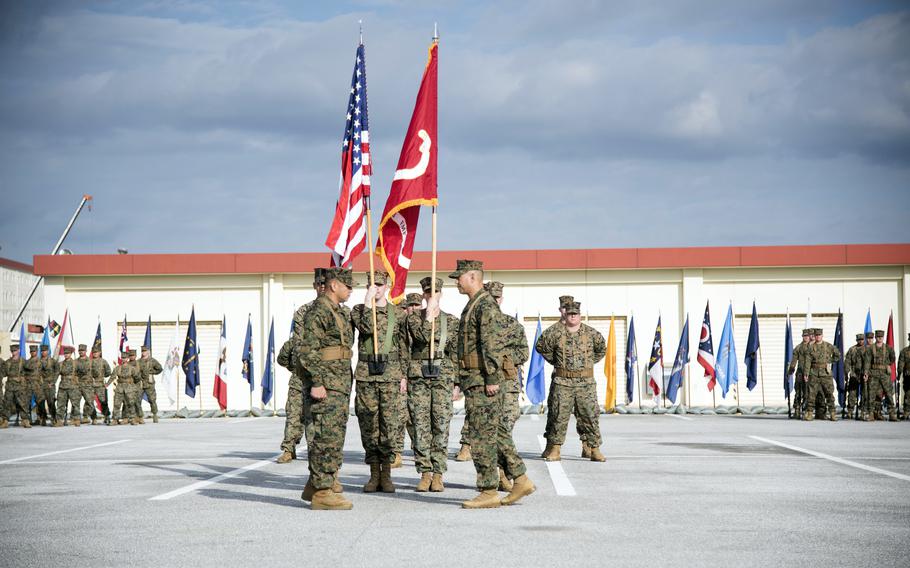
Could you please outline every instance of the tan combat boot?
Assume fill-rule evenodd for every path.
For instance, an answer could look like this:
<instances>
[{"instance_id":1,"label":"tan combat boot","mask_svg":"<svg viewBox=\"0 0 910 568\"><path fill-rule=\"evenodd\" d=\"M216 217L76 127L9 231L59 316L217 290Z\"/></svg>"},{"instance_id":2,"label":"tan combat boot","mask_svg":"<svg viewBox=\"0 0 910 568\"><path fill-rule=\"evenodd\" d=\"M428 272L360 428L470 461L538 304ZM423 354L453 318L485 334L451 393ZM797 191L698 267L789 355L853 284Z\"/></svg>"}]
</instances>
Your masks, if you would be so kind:
<instances>
[{"instance_id":1,"label":"tan combat boot","mask_svg":"<svg viewBox=\"0 0 910 568\"><path fill-rule=\"evenodd\" d=\"M377 463L370 463L370 478L363 488L363 493L370 493L378 491L380 480L380 465Z\"/></svg>"},{"instance_id":2,"label":"tan combat boot","mask_svg":"<svg viewBox=\"0 0 910 568\"><path fill-rule=\"evenodd\" d=\"M80 427L82 423L82 420L79 418L77 418L73 420L73 424L71 424L75 427Z\"/></svg>"},{"instance_id":3,"label":"tan combat boot","mask_svg":"<svg viewBox=\"0 0 910 568\"><path fill-rule=\"evenodd\" d=\"M606 459L604 455L601 451L599 447L591 447L590 450L590 460L597 462L604 462Z\"/></svg>"},{"instance_id":4,"label":"tan combat boot","mask_svg":"<svg viewBox=\"0 0 910 568\"><path fill-rule=\"evenodd\" d=\"M812 411L810 410L811 411L807 411L803 418L804 421L813 421L814 419L814 415Z\"/></svg>"},{"instance_id":5,"label":"tan combat boot","mask_svg":"<svg viewBox=\"0 0 910 568\"><path fill-rule=\"evenodd\" d=\"M91 425L97 425L99 420L98 421L97 417L92 417L91 420Z\"/></svg>"},{"instance_id":6,"label":"tan combat boot","mask_svg":"<svg viewBox=\"0 0 910 568\"><path fill-rule=\"evenodd\" d=\"M58 419L53 422L52 426L56 428L63 427L63 423L62 421Z\"/></svg>"},{"instance_id":7,"label":"tan combat boot","mask_svg":"<svg viewBox=\"0 0 910 568\"><path fill-rule=\"evenodd\" d=\"M24 419L26 420L20 420L20 426L24 428L31 428L32 426L29 419Z\"/></svg>"},{"instance_id":8,"label":"tan combat boot","mask_svg":"<svg viewBox=\"0 0 910 568\"><path fill-rule=\"evenodd\" d=\"M305 501L311 501L316 490L312 482L311 478L309 478L306 483L303 491L301 495L301 499Z\"/></svg>"},{"instance_id":9,"label":"tan combat boot","mask_svg":"<svg viewBox=\"0 0 910 568\"><path fill-rule=\"evenodd\" d=\"M335 493L343 493L344 489L338 478L338 473L336 472L333 478L333 484L331 489Z\"/></svg>"},{"instance_id":10,"label":"tan combat boot","mask_svg":"<svg viewBox=\"0 0 910 568\"><path fill-rule=\"evenodd\" d=\"M311 510L352 510L353 504L340 495L334 492L330 489L322 489L315 492L311 501Z\"/></svg>"},{"instance_id":11,"label":"tan combat boot","mask_svg":"<svg viewBox=\"0 0 910 568\"><path fill-rule=\"evenodd\" d=\"M890 411L889 412L889 421L893 422L897 421L897 417L896 412L893 407L892 407Z\"/></svg>"},{"instance_id":12,"label":"tan combat boot","mask_svg":"<svg viewBox=\"0 0 910 568\"><path fill-rule=\"evenodd\" d=\"M144 416L138 416L137 419L138 424L145 425Z\"/></svg>"},{"instance_id":13,"label":"tan combat boot","mask_svg":"<svg viewBox=\"0 0 910 568\"><path fill-rule=\"evenodd\" d=\"M9 424L7 419L3 418L4 419L0 419L0 429L7 429Z\"/></svg>"},{"instance_id":14,"label":"tan combat boot","mask_svg":"<svg viewBox=\"0 0 910 568\"><path fill-rule=\"evenodd\" d=\"M433 473L430 489L431 492L444 492L444 487L442 474L438 473Z\"/></svg>"},{"instance_id":15,"label":"tan combat boot","mask_svg":"<svg viewBox=\"0 0 910 568\"><path fill-rule=\"evenodd\" d=\"M508 479L504 471L500 467L499 472L499 485L498 487L499 491L503 491L508 492L512 490L512 481Z\"/></svg>"},{"instance_id":16,"label":"tan combat boot","mask_svg":"<svg viewBox=\"0 0 910 568\"><path fill-rule=\"evenodd\" d=\"M462 507L466 509L483 509L498 508L501 504L498 492L493 489L481 491L476 497L468 501L462 502Z\"/></svg>"},{"instance_id":17,"label":"tan combat boot","mask_svg":"<svg viewBox=\"0 0 910 568\"><path fill-rule=\"evenodd\" d=\"M504 505L511 505L516 503L522 498L531 494L537 489L527 476L524 474L514 480L512 491L500 502Z\"/></svg>"},{"instance_id":18,"label":"tan combat boot","mask_svg":"<svg viewBox=\"0 0 910 568\"><path fill-rule=\"evenodd\" d=\"M391 467L392 469L396 468L400 468L402 465L402 458L400 453L396 453L395 452L393 461L391 463Z\"/></svg>"},{"instance_id":19,"label":"tan combat boot","mask_svg":"<svg viewBox=\"0 0 910 568\"><path fill-rule=\"evenodd\" d=\"M395 486L391 479L391 464L385 463L380 466L380 491L387 493L395 493Z\"/></svg>"},{"instance_id":20,"label":"tan combat boot","mask_svg":"<svg viewBox=\"0 0 910 568\"><path fill-rule=\"evenodd\" d=\"M551 451L552 449L552 445L548 440L545 447L540 456L541 458L545 458Z\"/></svg>"},{"instance_id":21,"label":"tan combat boot","mask_svg":"<svg viewBox=\"0 0 910 568\"><path fill-rule=\"evenodd\" d=\"M281 464L290 463L293 459L292 453L286 450L277 458L276 463Z\"/></svg>"},{"instance_id":22,"label":"tan combat boot","mask_svg":"<svg viewBox=\"0 0 910 568\"><path fill-rule=\"evenodd\" d=\"M828 420L830 421L834 421L836 422L838 420L836 411L832 411L828 412Z\"/></svg>"},{"instance_id":23,"label":"tan combat boot","mask_svg":"<svg viewBox=\"0 0 910 568\"><path fill-rule=\"evenodd\" d=\"M153 414L152 419L153 417L153 423L157 424L158 422L159 424L159 418L157 414Z\"/></svg>"},{"instance_id":24,"label":"tan combat boot","mask_svg":"<svg viewBox=\"0 0 910 568\"><path fill-rule=\"evenodd\" d=\"M472 460L471 449L470 444L463 444L454 459L456 461L463 462Z\"/></svg>"},{"instance_id":25,"label":"tan combat boot","mask_svg":"<svg viewBox=\"0 0 910 568\"><path fill-rule=\"evenodd\" d=\"M416 486L416 492L425 492L429 491L431 484L431 480L432 476L430 472L423 472L419 481Z\"/></svg>"},{"instance_id":26,"label":"tan combat boot","mask_svg":"<svg viewBox=\"0 0 910 568\"><path fill-rule=\"evenodd\" d=\"M561 445L554 444L550 446L550 452L542 457L546 461L560 461L561 457L560 453Z\"/></svg>"},{"instance_id":27,"label":"tan combat boot","mask_svg":"<svg viewBox=\"0 0 910 568\"><path fill-rule=\"evenodd\" d=\"M589 447L586 443L582 443L582 448L581 457L584 459L590 459L591 457L591 447Z\"/></svg>"}]
</instances>

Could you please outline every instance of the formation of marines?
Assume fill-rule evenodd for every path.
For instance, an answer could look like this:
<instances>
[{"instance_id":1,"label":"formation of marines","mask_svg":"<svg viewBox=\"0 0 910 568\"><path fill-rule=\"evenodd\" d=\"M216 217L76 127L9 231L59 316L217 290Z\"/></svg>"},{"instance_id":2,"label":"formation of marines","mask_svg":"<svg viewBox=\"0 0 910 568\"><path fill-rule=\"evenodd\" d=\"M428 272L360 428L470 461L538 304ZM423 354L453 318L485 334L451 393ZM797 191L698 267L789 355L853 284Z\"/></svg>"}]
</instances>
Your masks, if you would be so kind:
<instances>
[{"instance_id":1,"label":"formation of marines","mask_svg":"<svg viewBox=\"0 0 910 568\"><path fill-rule=\"evenodd\" d=\"M50 356L49 345L36 346L29 346L30 357L26 359L21 357L19 344L10 346L11 356L7 361L0 360L0 379L4 379L2 401L0 405L0 429L9 427L9 417L14 415L20 427L45 426L62 427L68 425L78 427L84 424L144 424L143 397L148 400L154 423L159 421L154 377L162 371L160 363L152 357L148 349L143 346L141 357L137 360L135 349L121 353L120 363L112 369L109 363L101 357L100 347L93 347L89 358L87 344L78 345L78 358L73 358L74 348L68 345L62 348L62 361ZM114 385L113 408L109 405L108 388Z\"/></svg>"},{"instance_id":2,"label":"formation of marines","mask_svg":"<svg viewBox=\"0 0 910 568\"><path fill-rule=\"evenodd\" d=\"M845 375L846 403L841 414L844 418L868 421L883 420L886 411L889 421L898 421L898 416L896 384L903 384L904 400L901 414L904 420L910 419L910 399L907 395L910 378L910 347L904 348L896 361L894 349L884 342L884 330L856 334L856 343L848 349L843 358ZM802 331L802 342L794 348L793 357L787 373L795 373L795 402L794 417L809 421L819 418L834 421L838 419L834 396L836 390L832 373L832 366L840 361L841 354L838 348L824 340L822 328L809 328ZM891 379L891 366L897 362L895 383Z\"/></svg>"}]
</instances>

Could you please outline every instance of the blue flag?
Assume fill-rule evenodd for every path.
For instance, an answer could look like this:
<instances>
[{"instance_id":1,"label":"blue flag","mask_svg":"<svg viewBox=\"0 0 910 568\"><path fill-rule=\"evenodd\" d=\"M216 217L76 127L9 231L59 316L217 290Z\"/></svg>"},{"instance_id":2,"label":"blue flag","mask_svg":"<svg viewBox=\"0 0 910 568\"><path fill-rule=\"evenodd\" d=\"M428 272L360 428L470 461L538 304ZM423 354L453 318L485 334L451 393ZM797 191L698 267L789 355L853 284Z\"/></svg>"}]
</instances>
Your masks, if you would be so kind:
<instances>
[{"instance_id":1,"label":"blue flag","mask_svg":"<svg viewBox=\"0 0 910 568\"><path fill-rule=\"evenodd\" d=\"M716 370L717 381L722 390L722 397L725 398L731 385L738 383L738 366L736 358L735 342L733 336L733 321L732 304L728 310L718 348Z\"/></svg>"},{"instance_id":2,"label":"blue flag","mask_svg":"<svg viewBox=\"0 0 910 568\"><path fill-rule=\"evenodd\" d=\"M268 340L268 350L261 382L262 395L261 396L262 403L265 405L271 400L274 384L273 362L274 356L274 318L272 318Z\"/></svg>"},{"instance_id":3,"label":"blue flag","mask_svg":"<svg viewBox=\"0 0 910 568\"><path fill-rule=\"evenodd\" d=\"M182 368L186 376L185 394L194 399L196 391L196 387L200 385L199 358L199 351L197 342L196 323L195 316L193 307L190 319L185 343L182 361Z\"/></svg>"},{"instance_id":4,"label":"blue flag","mask_svg":"<svg viewBox=\"0 0 910 568\"><path fill-rule=\"evenodd\" d=\"M536 405L541 404L545 398L545 372L544 368L545 362L542 355L536 349L536 344L542 333L542 326L540 316L538 316L538 322L534 339L534 343L532 345L528 376L526 387L526 392L530 403Z\"/></svg>"},{"instance_id":5,"label":"blue flag","mask_svg":"<svg viewBox=\"0 0 910 568\"><path fill-rule=\"evenodd\" d=\"M788 372L791 363L793 358L793 350L792 327L789 315L788 313L787 318L785 331L784 374L784 386L785 396L789 399L791 393L793 389L794 375Z\"/></svg>"},{"instance_id":6,"label":"blue flag","mask_svg":"<svg viewBox=\"0 0 910 568\"><path fill-rule=\"evenodd\" d=\"M20 359L25 359L27 353L26 336L26 330L25 326L24 321L21 323L19 337Z\"/></svg>"},{"instance_id":7,"label":"blue flag","mask_svg":"<svg viewBox=\"0 0 910 568\"><path fill-rule=\"evenodd\" d=\"M758 379L758 351L760 347L759 334L759 325L755 302L753 302L753 307L744 360L746 366L747 376L747 387L750 391L756 386Z\"/></svg>"},{"instance_id":8,"label":"blue flag","mask_svg":"<svg viewBox=\"0 0 910 568\"><path fill-rule=\"evenodd\" d=\"M48 325L44 329L44 330L40 346L48 346L48 350L50 353L50 339L49 334L50 320L48 320ZM40 352L40 347L39 348L39 354Z\"/></svg>"},{"instance_id":9,"label":"blue flag","mask_svg":"<svg viewBox=\"0 0 910 568\"><path fill-rule=\"evenodd\" d=\"M246 333L242 355L242 377L249 382L250 392L252 392L254 388L254 363L252 339L252 334L251 315L248 319L248 325Z\"/></svg>"},{"instance_id":10,"label":"blue flag","mask_svg":"<svg viewBox=\"0 0 910 568\"><path fill-rule=\"evenodd\" d=\"M838 396L838 402L843 409L846 404L845 373L844 352L843 329L843 314L839 311L834 338L834 345L839 350L840 356L839 360L832 365L832 374L837 386Z\"/></svg>"},{"instance_id":11,"label":"blue flag","mask_svg":"<svg viewBox=\"0 0 910 568\"><path fill-rule=\"evenodd\" d=\"M96 330L96 333L92 348L93 350L97 349L101 353L102 342L101 331L101 323L99 318Z\"/></svg>"},{"instance_id":12,"label":"blue flag","mask_svg":"<svg viewBox=\"0 0 910 568\"><path fill-rule=\"evenodd\" d=\"M689 362L689 337L688 314L687 314L673 366L667 389L667 395L671 402L676 403L678 390L682 387L685 367Z\"/></svg>"},{"instance_id":13,"label":"blue flag","mask_svg":"<svg viewBox=\"0 0 910 568\"><path fill-rule=\"evenodd\" d=\"M627 341L625 357L626 393L627 403L631 403L634 396L634 385L636 380L637 370L637 348L635 336L634 321L634 316L631 316L629 326L629 331L627 335Z\"/></svg>"},{"instance_id":14,"label":"blue flag","mask_svg":"<svg viewBox=\"0 0 910 568\"><path fill-rule=\"evenodd\" d=\"M864 328L864 335L873 332L871 320L871 307L867 311L867 315ZM871 343L868 338L864 338L864 345Z\"/></svg>"}]
</instances>

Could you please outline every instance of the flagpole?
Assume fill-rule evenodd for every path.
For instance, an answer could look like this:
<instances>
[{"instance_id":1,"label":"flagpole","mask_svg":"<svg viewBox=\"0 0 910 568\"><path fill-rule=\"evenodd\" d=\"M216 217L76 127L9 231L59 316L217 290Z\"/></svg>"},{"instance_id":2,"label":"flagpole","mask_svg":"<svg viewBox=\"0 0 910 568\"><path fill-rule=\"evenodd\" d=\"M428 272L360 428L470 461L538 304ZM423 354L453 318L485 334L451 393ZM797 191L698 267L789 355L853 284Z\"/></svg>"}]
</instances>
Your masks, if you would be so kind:
<instances>
[{"instance_id":1,"label":"flagpole","mask_svg":"<svg viewBox=\"0 0 910 568\"><path fill-rule=\"evenodd\" d=\"M757 351L758 351L760 374L759 381L760 379L760 385L762 400L762 407L764 408L766 403L765 402L765 396L763 374L763 365L760 345Z\"/></svg>"},{"instance_id":2,"label":"flagpole","mask_svg":"<svg viewBox=\"0 0 910 568\"><path fill-rule=\"evenodd\" d=\"M372 229L371 200L370 195L365 195L364 198L366 208L367 228L367 235L369 254L369 258L370 276L369 281L370 287L375 286L375 268ZM378 335L377 328L376 299L374 294L371 298L372 332L373 339L372 343L374 360L378 359Z\"/></svg>"},{"instance_id":3,"label":"flagpole","mask_svg":"<svg viewBox=\"0 0 910 568\"><path fill-rule=\"evenodd\" d=\"M435 285L437 266L437 207L435 204L432 208L431 263L431 298L435 298L436 289ZM431 330L429 348L429 365L432 372L434 370L435 352L435 332L436 316L431 319ZM434 22L434 34L432 39L434 43L438 43L438 30L437 23ZM437 189L436 187L438 196L438 186Z\"/></svg>"}]
</instances>

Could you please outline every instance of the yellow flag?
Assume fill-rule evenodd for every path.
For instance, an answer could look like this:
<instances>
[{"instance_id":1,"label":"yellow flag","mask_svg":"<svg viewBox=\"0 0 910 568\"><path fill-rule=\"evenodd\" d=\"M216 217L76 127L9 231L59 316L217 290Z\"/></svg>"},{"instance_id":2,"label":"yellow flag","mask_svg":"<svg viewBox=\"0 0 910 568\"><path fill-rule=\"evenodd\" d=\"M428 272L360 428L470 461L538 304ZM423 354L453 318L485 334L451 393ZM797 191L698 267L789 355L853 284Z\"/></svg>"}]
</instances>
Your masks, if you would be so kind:
<instances>
[{"instance_id":1,"label":"yellow flag","mask_svg":"<svg viewBox=\"0 0 910 568\"><path fill-rule=\"evenodd\" d=\"M605 410L609 411L613 409L615 405L616 383L616 342L614 320L613 316L611 315L610 327L607 341L605 362L604 365L604 372L606 379L606 385Z\"/></svg>"}]
</instances>

